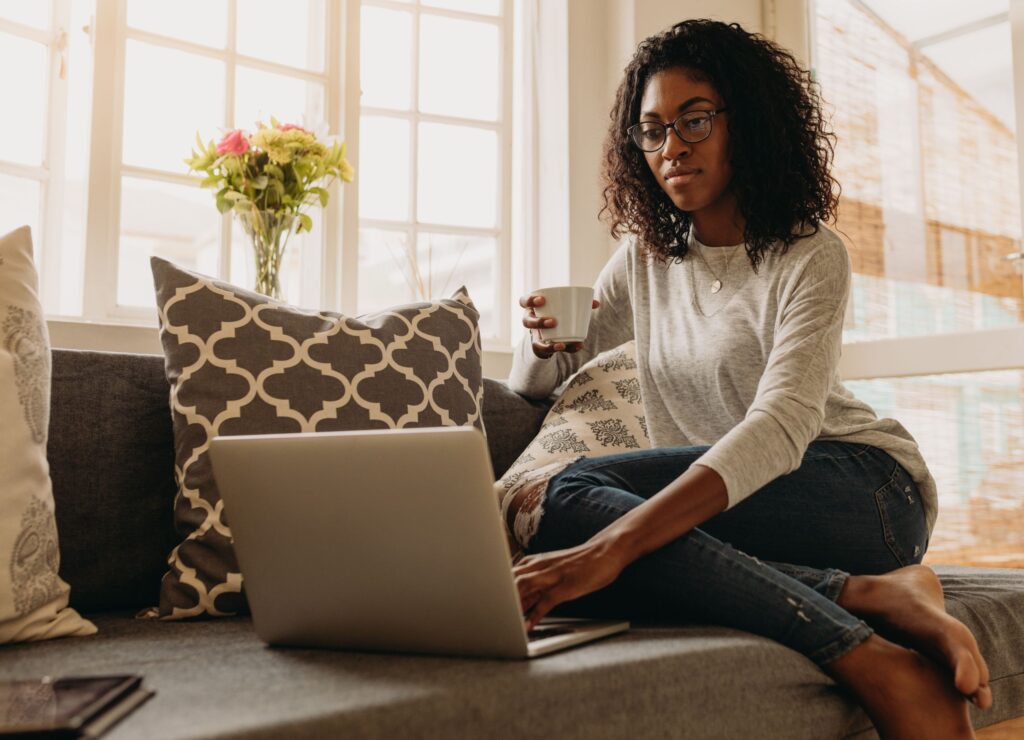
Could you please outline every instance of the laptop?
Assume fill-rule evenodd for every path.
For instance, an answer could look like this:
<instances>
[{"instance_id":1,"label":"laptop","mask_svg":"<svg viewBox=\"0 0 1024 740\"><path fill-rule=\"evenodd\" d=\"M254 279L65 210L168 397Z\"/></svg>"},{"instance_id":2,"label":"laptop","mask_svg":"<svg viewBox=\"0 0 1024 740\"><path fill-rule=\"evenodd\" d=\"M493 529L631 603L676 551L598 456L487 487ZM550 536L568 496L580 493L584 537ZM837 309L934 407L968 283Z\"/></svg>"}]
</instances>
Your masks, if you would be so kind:
<instances>
[{"instance_id":1,"label":"laptop","mask_svg":"<svg viewBox=\"0 0 1024 740\"><path fill-rule=\"evenodd\" d=\"M484 435L472 426L367 431L215 437L210 450L214 473L224 503L257 635L269 645L334 648L500 658L531 658L628 630L629 622L547 618L527 635L512 574L511 560L493 487L491 464Z\"/></svg>"}]
</instances>

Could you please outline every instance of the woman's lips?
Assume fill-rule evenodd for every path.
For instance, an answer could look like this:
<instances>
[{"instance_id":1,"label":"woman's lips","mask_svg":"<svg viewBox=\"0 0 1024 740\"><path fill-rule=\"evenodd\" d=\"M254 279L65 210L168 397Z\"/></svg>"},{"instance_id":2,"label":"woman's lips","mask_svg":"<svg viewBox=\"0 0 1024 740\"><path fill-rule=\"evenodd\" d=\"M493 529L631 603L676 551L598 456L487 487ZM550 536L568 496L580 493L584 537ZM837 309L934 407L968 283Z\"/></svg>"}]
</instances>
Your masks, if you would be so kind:
<instances>
[{"instance_id":1,"label":"woman's lips","mask_svg":"<svg viewBox=\"0 0 1024 740\"><path fill-rule=\"evenodd\" d=\"M688 183L694 179L700 173L699 169L686 168L684 169L673 169L667 172L665 176L665 180L668 185L683 185Z\"/></svg>"}]
</instances>

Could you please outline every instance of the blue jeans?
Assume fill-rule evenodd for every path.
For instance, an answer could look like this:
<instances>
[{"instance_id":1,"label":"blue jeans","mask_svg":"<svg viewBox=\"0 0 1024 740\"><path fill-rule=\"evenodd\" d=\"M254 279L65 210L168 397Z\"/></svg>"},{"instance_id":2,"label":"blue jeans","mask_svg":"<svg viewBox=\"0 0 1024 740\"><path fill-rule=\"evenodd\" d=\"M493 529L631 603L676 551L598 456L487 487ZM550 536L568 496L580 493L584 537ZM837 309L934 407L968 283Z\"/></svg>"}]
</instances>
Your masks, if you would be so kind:
<instances>
[{"instance_id":1,"label":"blue jeans","mask_svg":"<svg viewBox=\"0 0 1024 740\"><path fill-rule=\"evenodd\" d=\"M562 606L560 613L719 624L762 635L798 651L822 666L869 638L872 628L835 603L849 574L879 574L922 560L929 538L921 498L910 475L884 451L867 445L836 442L812 442L799 469L774 480L742 502L628 566L611 586ZM527 551L531 554L577 546L667 486L709 448L703 446L644 450L581 460L556 475L547 488L543 517Z\"/></svg>"}]
</instances>

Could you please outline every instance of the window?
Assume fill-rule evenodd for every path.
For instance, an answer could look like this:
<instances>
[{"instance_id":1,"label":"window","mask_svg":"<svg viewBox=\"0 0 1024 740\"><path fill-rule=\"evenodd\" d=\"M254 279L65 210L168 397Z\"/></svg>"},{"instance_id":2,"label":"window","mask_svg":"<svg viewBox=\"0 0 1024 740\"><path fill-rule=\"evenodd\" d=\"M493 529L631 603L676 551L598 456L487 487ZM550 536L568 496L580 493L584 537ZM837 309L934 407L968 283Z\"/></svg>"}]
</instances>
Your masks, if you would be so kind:
<instances>
[{"instance_id":1,"label":"window","mask_svg":"<svg viewBox=\"0 0 1024 740\"><path fill-rule=\"evenodd\" d=\"M88 65L78 63L89 56L87 38L71 36L65 31L76 23L88 24L88 13L81 4L37 2L32 3L0 2L0 64L6 72L0 76L0 98L10 103L0 146L0 233L27 224L33 229L36 262L43 280L42 290L48 312L78 313L81 309L82 283L69 278L76 270L80 276L84 258L84 187L88 136L71 122L80 116L84 95L87 99L91 76L81 71ZM65 249L65 243L77 243L77 249ZM48 240L53 247L43 249Z\"/></svg>"},{"instance_id":2,"label":"window","mask_svg":"<svg viewBox=\"0 0 1024 740\"><path fill-rule=\"evenodd\" d=\"M326 34L328 11L326 0L304 0L290 4L288 13L280 13L275 3L260 0L172 3L127 0L118 8L123 14L122 70L123 104L110 113L120 120L120 153L115 138L111 176L119 196L119 210L109 221L118 224L117 237L106 240L118 248L107 260L117 271L117 285L104 308L107 315L148 316L152 300L148 259L154 253L204 273L221 276L243 286L253 284L253 268L245 239L236 223L212 210L210 192L195 188L197 178L187 173L182 161L198 130L203 139L216 137L221 129L254 128L258 120L268 124L270 117L310 126L327 124L330 90L336 90L326 72ZM294 302L317 305L320 297L319 285L301 282L304 275L318 273L322 235L315 232L290 240L284 273L286 295Z\"/></svg>"},{"instance_id":3,"label":"window","mask_svg":"<svg viewBox=\"0 0 1024 740\"><path fill-rule=\"evenodd\" d=\"M336 190L310 233L290 238L283 275L284 298L300 305L363 312L406 300L445 296L464 283L483 314L483 336L508 340L508 304L511 20L507 0L385 0L347 4L339 0L297 0L284 6L270 0L76 0L0 1L0 63L21 73L0 77L0 93L20 114L9 118L0 149L0 231L29 222L33 229L46 307L49 315L155 325L148 257L158 255L195 270L245 286L254 283L252 259L244 235L230 217L217 214L210 191L200 189L184 163L197 132L203 140L219 137L224 129L251 128L273 116L362 144L349 154L357 168L356 182ZM359 204L342 232L342 199Z\"/></svg>"},{"instance_id":4,"label":"window","mask_svg":"<svg viewBox=\"0 0 1024 740\"><path fill-rule=\"evenodd\" d=\"M360 71L359 250L358 309L360 313L407 301L444 297L465 284L481 313L481 334L486 339L507 339L508 307L511 118L510 105L511 33L508 3L500 0L426 0L404 3L363 0L361 8Z\"/></svg>"},{"instance_id":5,"label":"window","mask_svg":"<svg viewBox=\"0 0 1024 740\"><path fill-rule=\"evenodd\" d=\"M838 138L834 173L843 187L837 226L848 241L854 272L845 342L877 342L878 373L848 386L881 414L898 418L917 439L935 477L940 495L940 513L929 558L987 565L1024 565L1024 416L1024 372L1004 367L977 367L978 372L954 373L943 369L963 349L966 334L983 343L1002 343L986 356L1007 355L1006 339L1024 347L1024 280L1021 273L1021 204L1014 99L1024 93L1024 83L1014 84L1008 0L980 0L976 2L887 3L880 0L818 0L813 4L814 68ZM899 339L902 348L921 347L911 378L884 377L895 365L883 357L892 350L886 339Z\"/></svg>"}]
</instances>

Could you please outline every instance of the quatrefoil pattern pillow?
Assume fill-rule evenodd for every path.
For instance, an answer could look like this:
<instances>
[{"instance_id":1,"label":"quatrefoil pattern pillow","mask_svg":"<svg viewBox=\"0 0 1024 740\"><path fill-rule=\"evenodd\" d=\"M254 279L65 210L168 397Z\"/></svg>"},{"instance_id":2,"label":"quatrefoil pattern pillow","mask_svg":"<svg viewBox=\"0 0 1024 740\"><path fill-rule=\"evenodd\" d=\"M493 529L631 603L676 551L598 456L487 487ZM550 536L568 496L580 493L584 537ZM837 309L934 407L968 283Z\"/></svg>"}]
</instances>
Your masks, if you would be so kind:
<instances>
[{"instance_id":1,"label":"quatrefoil pattern pillow","mask_svg":"<svg viewBox=\"0 0 1024 740\"><path fill-rule=\"evenodd\" d=\"M543 513L543 502L548 480L579 458L608 455L651 446L640 393L634 342L630 341L598 355L583 366L571 379L560 397L547 414L536 437L495 485L513 556L516 560L536 531Z\"/></svg>"},{"instance_id":2,"label":"quatrefoil pattern pillow","mask_svg":"<svg viewBox=\"0 0 1024 740\"><path fill-rule=\"evenodd\" d=\"M161 584L160 608L148 614L173 619L237 614L246 611L242 581L207 451L213 436L471 425L484 431L482 413L483 386L477 310L463 287L449 299L398 306L381 312L352 318L329 312L306 311L180 268L155 257L152 262L173 423L178 491L175 502L175 523L186 539L168 556L169 570Z\"/></svg>"}]
</instances>

